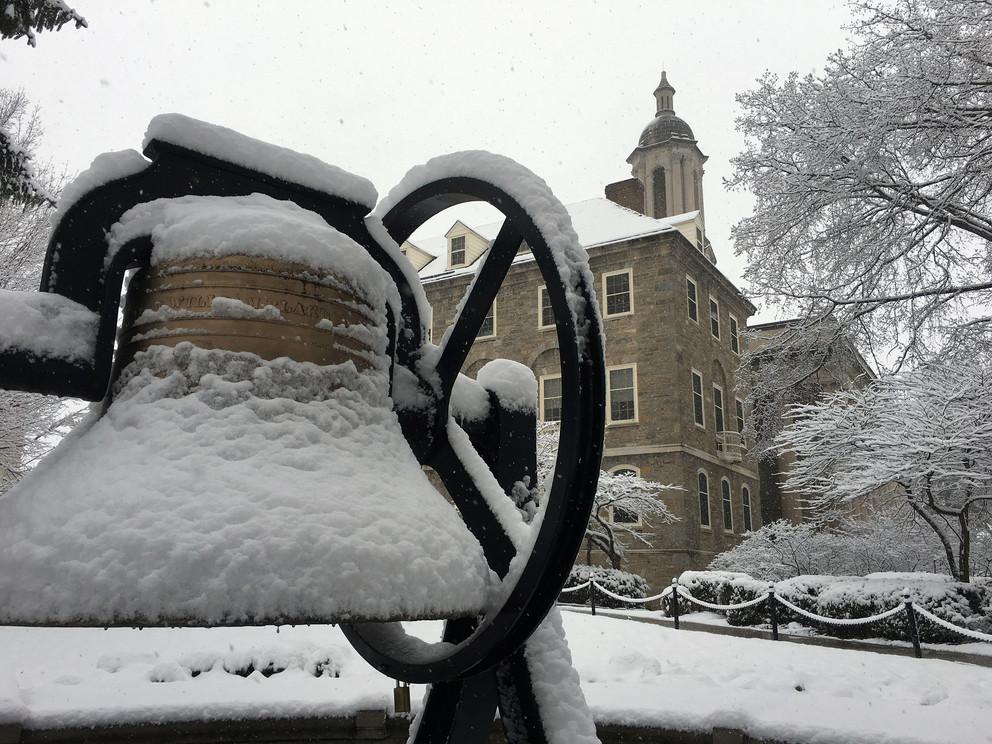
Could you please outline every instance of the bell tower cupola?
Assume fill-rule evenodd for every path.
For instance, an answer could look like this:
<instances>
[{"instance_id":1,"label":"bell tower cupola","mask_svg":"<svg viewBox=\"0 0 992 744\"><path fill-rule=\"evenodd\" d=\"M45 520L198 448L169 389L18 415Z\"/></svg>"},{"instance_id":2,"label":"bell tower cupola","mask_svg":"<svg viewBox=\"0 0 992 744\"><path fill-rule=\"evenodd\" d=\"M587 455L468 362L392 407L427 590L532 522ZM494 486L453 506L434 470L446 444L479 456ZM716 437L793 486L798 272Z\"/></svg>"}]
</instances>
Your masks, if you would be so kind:
<instances>
[{"instance_id":1,"label":"bell tower cupola","mask_svg":"<svg viewBox=\"0 0 992 744\"><path fill-rule=\"evenodd\" d=\"M674 101L675 87L669 82L666 71L662 71L661 79L654 92L656 103L656 115L642 131L636 147L626 161L632 166L632 175L640 185L643 195L643 212L651 217L662 218L697 211L703 222L703 166L707 158L700 150L691 128L686 122L675 114Z\"/></svg>"}]
</instances>

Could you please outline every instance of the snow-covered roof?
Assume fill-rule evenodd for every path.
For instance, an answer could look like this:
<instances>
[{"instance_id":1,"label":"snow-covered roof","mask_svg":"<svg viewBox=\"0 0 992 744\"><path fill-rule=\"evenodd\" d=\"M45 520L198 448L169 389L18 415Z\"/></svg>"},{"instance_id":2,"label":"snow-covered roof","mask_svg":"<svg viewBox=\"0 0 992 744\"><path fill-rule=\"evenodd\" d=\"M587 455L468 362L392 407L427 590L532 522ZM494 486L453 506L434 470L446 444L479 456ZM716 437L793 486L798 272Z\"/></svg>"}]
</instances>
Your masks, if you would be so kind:
<instances>
[{"instance_id":1,"label":"snow-covered roof","mask_svg":"<svg viewBox=\"0 0 992 744\"><path fill-rule=\"evenodd\" d=\"M652 218L621 206L605 198L592 198L565 206L583 248L587 249L623 241L676 230L677 226L696 219L698 211L691 212L662 219ZM407 241L420 250L437 257L418 272L422 279L473 273L477 268L475 264L450 270L447 267L447 238L443 235L424 238L415 238ZM491 241L496 237L502 224L501 220L478 226L465 224L478 234ZM533 260L533 256L528 253L517 256L514 263Z\"/></svg>"}]
</instances>

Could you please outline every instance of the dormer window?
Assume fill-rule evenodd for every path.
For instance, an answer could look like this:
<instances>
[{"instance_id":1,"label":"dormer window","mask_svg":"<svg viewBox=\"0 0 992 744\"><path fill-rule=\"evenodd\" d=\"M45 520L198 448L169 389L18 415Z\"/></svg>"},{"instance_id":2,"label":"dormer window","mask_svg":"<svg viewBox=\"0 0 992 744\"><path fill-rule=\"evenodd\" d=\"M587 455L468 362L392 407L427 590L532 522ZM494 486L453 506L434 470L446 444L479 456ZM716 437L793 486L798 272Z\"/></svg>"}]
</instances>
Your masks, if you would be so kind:
<instances>
[{"instance_id":1,"label":"dormer window","mask_svg":"<svg viewBox=\"0 0 992 744\"><path fill-rule=\"evenodd\" d=\"M466 265L465 235L450 238L449 268L453 268Z\"/></svg>"}]
</instances>

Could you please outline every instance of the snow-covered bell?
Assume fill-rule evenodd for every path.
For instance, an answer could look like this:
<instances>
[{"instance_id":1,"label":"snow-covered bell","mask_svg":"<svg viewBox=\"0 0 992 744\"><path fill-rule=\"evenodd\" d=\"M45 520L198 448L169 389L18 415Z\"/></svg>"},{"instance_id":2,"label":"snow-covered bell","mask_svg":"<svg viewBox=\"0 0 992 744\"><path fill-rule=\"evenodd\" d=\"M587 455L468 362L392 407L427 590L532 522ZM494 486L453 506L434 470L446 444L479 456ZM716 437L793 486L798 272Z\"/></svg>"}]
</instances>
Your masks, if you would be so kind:
<instances>
[{"instance_id":1,"label":"snow-covered bell","mask_svg":"<svg viewBox=\"0 0 992 744\"><path fill-rule=\"evenodd\" d=\"M67 437L51 455L0 500L0 622L7 624L135 625L211 625L414 619L475 614L485 605L492 579L481 549L450 504L431 485L402 434L392 406L386 318L397 292L388 275L358 244L299 206L256 194L243 197L183 197L140 204L118 221L109 237L110 252L138 233L152 236L152 263L131 281L110 401Z\"/></svg>"}]
</instances>

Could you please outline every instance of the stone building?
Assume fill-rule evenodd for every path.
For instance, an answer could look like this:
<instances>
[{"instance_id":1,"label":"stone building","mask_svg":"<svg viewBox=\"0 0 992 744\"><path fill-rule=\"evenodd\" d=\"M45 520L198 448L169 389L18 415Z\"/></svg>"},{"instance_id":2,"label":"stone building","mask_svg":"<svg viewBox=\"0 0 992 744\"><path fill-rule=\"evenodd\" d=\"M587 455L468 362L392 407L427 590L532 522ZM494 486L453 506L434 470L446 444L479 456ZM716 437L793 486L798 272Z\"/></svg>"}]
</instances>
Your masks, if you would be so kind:
<instances>
[{"instance_id":1,"label":"stone building","mask_svg":"<svg viewBox=\"0 0 992 744\"><path fill-rule=\"evenodd\" d=\"M606 186L606 196L568 205L574 227L589 256L604 319L608 376L608 412L603 469L632 470L644 478L684 488L664 495L667 505L681 520L670 526L645 528L654 535L651 547L634 544L628 550L624 568L644 576L656 590L683 570L704 568L715 554L735 544L744 531L761 525L757 465L744 454L742 434L747 416L744 391L735 389L735 373L740 359L743 329L755 308L719 270L713 248L706 238L703 205L703 156L688 124L674 114L673 89L664 73L655 94L657 111L628 159L633 178ZM511 358L529 366L539 380L540 418L554 421L560 414L559 356L543 282L533 257L523 248L515 260L463 369L471 377L491 358ZM410 240L402 248L419 271L433 310L431 329L436 339L452 321L457 305L500 224L470 225L458 220L442 237ZM619 522L632 516L620 512L609 517Z\"/></svg>"}]
</instances>

